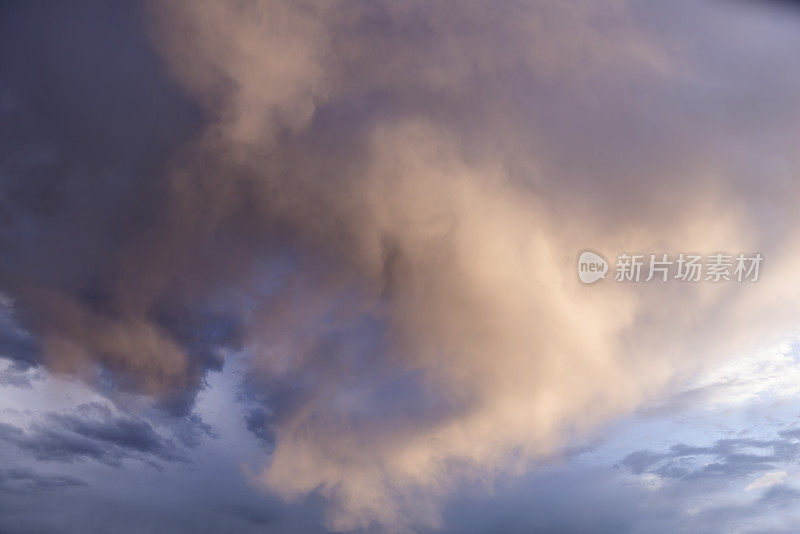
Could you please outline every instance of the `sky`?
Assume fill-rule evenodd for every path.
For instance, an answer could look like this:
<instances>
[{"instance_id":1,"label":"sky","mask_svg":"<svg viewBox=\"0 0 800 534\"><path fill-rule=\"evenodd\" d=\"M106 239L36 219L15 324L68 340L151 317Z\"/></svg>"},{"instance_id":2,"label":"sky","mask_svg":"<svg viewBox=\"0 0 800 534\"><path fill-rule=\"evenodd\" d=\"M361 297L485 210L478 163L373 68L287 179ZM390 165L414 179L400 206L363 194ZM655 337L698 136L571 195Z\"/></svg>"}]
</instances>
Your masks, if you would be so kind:
<instances>
[{"instance_id":1,"label":"sky","mask_svg":"<svg viewBox=\"0 0 800 534\"><path fill-rule=\"evenodd\" d=\"M188 2L0 2L0 533L84 532L756 533L792 532L800 517L800 224L800 158L800 4L775 0L462 1L206 1ZM580 263L584 251L606 266L605 277L585 282ZM699 257L706 271L694 281L676 275L685 257ZM623 269L632 256L643 261L640 280ZM725 278L713 277L714 257L729 259ZM646 276L664 254L668 276ZM744 259L758 270L734 271Z\"/></svg>"}]
</instances>

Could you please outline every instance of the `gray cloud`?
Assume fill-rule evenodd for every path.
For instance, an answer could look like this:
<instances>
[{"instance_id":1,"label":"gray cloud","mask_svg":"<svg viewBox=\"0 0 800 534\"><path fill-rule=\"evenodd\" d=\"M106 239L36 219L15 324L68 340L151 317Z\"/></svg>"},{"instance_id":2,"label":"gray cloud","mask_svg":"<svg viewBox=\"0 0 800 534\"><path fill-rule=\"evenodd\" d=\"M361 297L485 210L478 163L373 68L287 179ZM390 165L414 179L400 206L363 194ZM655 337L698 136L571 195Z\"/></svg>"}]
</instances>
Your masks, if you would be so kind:
<instances>
[{"instance_id":1,"label":"gray cloud","mask_svg":"<svg viewBox=\"0 0 800 534\"><path fill-rule=\"evenodd\" d=\"M16 446L38 460L69 463L91 459L113 466L121 466L124 459L137 459L157 468L160 462L186 462L188 458L171 442L161 437L148 422L128 416L114 415L108 407L97 403L81 405L75 414L49 413L43 420L34 422L29 430L5 423L0 423L0 441Z\"/></svg>"},{"instance_id":2,"label":"gray cloud","mask_svg":"<svg viewBox=\"0 0 800 534\"><path fill-rule=\"evenodd\" d=\"M36 493L44 491L54 491L84 486L87 484L83 481L72 476L52 475L41 474L29 469L17 468L11 468L7 469L0 469L0 491L8 491L16 493Z\"/></svg>"},{"instance_id":3,"label":"gray cloud","mask_svg":"<svg viewBox=\"0 0 800 534\"><path fill-rule=\"evenodd\" d=\"M249 413L246 419L246 424L249 431L258 438L267 449L274 447L274 437L270 434L268 430L271 418L268 412L260 408L254 408Z\"/></svg>"},{"instance_id":4,"label":"gray cloud","mask_svg":"<svg viewBox=\"0 0 800 534\"><path fill-rule=\"evenodd\" d=\"M81 2L68 6L7 5L3 7L0 78L5 99L0 137L8 153L0 165L0 285L4 306L0 329L0 353L26 366L59 360L59 371L82 371L84 378L97 382L112 381L114 389L157 393L165 409L180 415L188 413L206 369L220 369L219 347L235 344L235 327L230 318L188 296L187 266L205 262L198 256L174 262L183 239L169 221L169 188L162 179L166 155L184 142L201 121L195 107L164 80L161 65L142 31L139 5L113 6L100 2ZM102 376L93 377L83 373L87 360L102 363Z\"/></svg>"},{"instance_id":5,"label":"gray cloud","mask_svg":"<svg viewBox=\"0 0 800 534\"><path fill-rule=\"evenodd\" d=\"M794 429L779 432L774 439L754 439L744 438L720 439L710 446L695 446L682 443L673 445L665 452L642 450L630 453L618 464L637 474L652 473L664 478L687 480L720 479L725 480L761 472L772 471L784 464L797 463L800 458L800 431Z\"/></svg>"},{"instance_id":6,"label":"gray cloud","mask_svg":"<svg viewBox=\"0 0 800 534\"><path fill-rule=\"evenodd\" d=\"M35 381L39 381L44 379L44 375L40 372L34 373L30 373L30 368L25 364L15 360L11 365L0 371L0 386L5 387L12 387L30 389ZM4 361L0 358L0 362Z\"/></svg>"}]
</instances>

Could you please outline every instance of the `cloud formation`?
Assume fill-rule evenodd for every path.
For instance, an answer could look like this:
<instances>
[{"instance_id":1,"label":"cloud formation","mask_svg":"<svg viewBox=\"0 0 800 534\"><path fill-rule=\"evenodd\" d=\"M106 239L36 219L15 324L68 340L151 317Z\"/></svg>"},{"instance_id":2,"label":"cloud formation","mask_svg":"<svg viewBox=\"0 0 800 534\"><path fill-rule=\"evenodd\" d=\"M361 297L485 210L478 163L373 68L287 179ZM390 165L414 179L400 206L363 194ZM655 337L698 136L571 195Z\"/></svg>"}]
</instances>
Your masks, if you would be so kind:
<instances>
[{"instance_id":1,"label":"cloud formation","mask_svg":"<svg viewBox=\"0 0 800 534\"><path fill-rule=\"evenodd\" d=\"M46 491L54 491L84 486L86 483L72 476L44 475L28 469L11 468L0 470L0 491L8 491L16 493L36 493Z\"/></svg>"},{"instance_id":2,"label":"cloud formation","mask_svg":"<svg viewBox=\"0 0 800 534\"><path fill-rule=\"evenodd\" d=\"M336 503L330 522L336 528L402 523L409 509L424 522L430 496L445 492L457 476L489 477L498 469L525 469L530 460L555 452L566 437L634 407L698 353L707 358L752 345L761 337L738 328L763 310L778 333L798 312L768 305L777 295L797 292L797 285L779 273L797 263L784 244L763 238L797 231L774 221L796 195L788 179L796 165L787 159L786 179L777 168L763 190L723 158L743 140L728 112L738 99L756 89L709 55L730 46L726 36L714 31L689 34L688 51L673 50L668 43L682 34L669 17L690 17L712 27L719 15L736 21L740 13L681 3L669 11L637 4L506 4L495 10L481 5L362 4L287 5L275 2L229 7L182 5L162 17L164 46L177 78L200 97L218 118L201 144L222 167L203 175L199 192L236 203L238 189L245 189L263 227L280 226L296 236L298 259L280 290L255 311L250 341L267 405L273 410L275 450L262 480L273 489L290 497L319 489ZM601 251L768 250L773 275L757 288L681 287L676 291L603 287L589 294L572 277L574 255L589 244ZM746 69L771 75L772 89L790 102L797 77L759 50L739 58ZM758 116L738 115L740 121L775 119L767 136L797 131L757 98ZM760 160L735 162L760 169ZM727 84L728 94L713 90L714 84Z\"/></svg>"},{"instance_id":3,"label":"cloud formation","mask_svg":"<svg viewBox=\"0 0 800 534\"><path fill-rule=\"evenodd\" d=\"M795 206L798 122L785 112L800 103L797 59L778 52L800 44L797 28L751 7L709 2L508 2L496 7L480 3L270 2L175 2L151 5L144 15L165 65L136 61L117 71L121 59L91 48L88 59L106 78L67 86L99 103L95 113L78 122L66 111L53 140L39 138L47 94L24 100L24 82L8 89L6 139L14 138L18 154L2 164L0 286L14 319L1 325L4 356L79 376L96 385L153 396L169 413L187 416L207 372L221 369L225 350L242 351L250 363L242 393L253 410L247 423L272 452L256 481L290 500L317 491L331 502L328 527L344 530L378 524L385 527L436 526L441 501L462 479L489 481L499 473L522 473L604 421L636 409L646 399L707 363L782 335L798 318ZM576 255L589 247L611 259L619 252L761 252L767 260L758 284L634 285L607 283L583 288L573 273ZM94 427L55 418L52 422L95 442L136 434L140 447L151 443L141 428ZM146 81L166 77L165 70L200 109L186 103L177 90ZM23 445L45 439L5 428L6 439ZM27 64L10 63L15 79L26 80ZM103 100L104 85L114 87L118 101ZM128 123L117 139L105 127ZM149 113L136 113L146 93ZM78 98L67 91L63 111Z\"/></svg>"},{"instance_id":4,"label":"cloud formation","mask_svg":"<svg viewBox=\"0 0 800 534\"><path fill-rule=\"evenodd\" d=\"M8 423L0 423L0 441L13 445L26 452L39 461L70 463L91 459L112 466L119 466L125 458L139 459L156 468L160 468L159 462L189 461L172 442L161 437L148 422L127 416L113 414L110 408L102 404L94 403L79 406L74 414L49 413L42 421L35 422L29 431Z\"/></svg>"},{"instance_id":5,"label":"cloud formation","mask_svg":"<svg viewBox=\"0 0 800 534\"><path fill-rule=\"evenodd\" d=\"M781 431L779 436L772 440L748 439L719 439L713 446L701 447L682 444L673 445L666 453L657 453L645 450L631 453L622 460L620 465L628 468L635 474L652 473L660 477L681 479L694 478L719 477L727 479L759 472L775 473L775 463L793 464L800 456L800 444L796 441L797 430ZM697 458L709 458L713 461L700 462L700 465L692 465ZM755 483L751 488L766 487L772 484L760 485ZM768 478L760 477L759 481L765 482Z\"/></svg>"}]
</instances>

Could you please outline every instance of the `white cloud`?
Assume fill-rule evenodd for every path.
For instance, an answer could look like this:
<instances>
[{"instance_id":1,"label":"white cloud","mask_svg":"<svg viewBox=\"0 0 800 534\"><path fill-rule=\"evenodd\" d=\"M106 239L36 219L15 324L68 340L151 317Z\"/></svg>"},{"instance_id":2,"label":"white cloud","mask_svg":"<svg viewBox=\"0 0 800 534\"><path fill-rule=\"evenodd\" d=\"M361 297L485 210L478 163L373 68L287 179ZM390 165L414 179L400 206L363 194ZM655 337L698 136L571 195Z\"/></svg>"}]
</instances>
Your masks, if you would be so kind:
<instances>
[{"instance_id":1,"label":"white cloud","mask_svg":"<svg viewBox=\"0 0 800 534\"><path fill-rule=\"evenodd\" d=\"M788 474L784 471L773 471L765 474L752 481L750 484L745 487L746 492L756 489L766 488L783 483Z\"/></svg>"}]
</instances>

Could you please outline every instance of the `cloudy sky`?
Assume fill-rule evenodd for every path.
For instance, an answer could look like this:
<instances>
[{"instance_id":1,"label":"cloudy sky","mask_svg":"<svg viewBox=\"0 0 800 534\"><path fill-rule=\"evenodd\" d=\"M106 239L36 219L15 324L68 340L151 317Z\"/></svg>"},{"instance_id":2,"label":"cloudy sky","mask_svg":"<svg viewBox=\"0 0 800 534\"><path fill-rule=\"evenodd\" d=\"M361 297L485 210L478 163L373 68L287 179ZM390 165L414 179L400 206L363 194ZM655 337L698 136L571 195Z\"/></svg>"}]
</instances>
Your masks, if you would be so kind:
<instances>
[{"instance_id":1,"label":"cloudy sky","mask_svg":"<svg viewBox=\"0 0 800 534\"><path fill-rule=\"evenodd\" d=\"M720 533L794 532L800 514L800 4L780 0L370 1L186 1L168 2L5 2L0 5L0 532L121 532ZM608 262L606 278L582 284L577 258L589 250ZM679 278L681 257L698 256L702 271L697 280ZM624 257L642 256L641 280L624 275ZM714 276L713 258L729 257L725 277ZM666 278L647 273L666 254ZM739 255L759 270L736 271Z\"/></svg>"}]
</instances>

